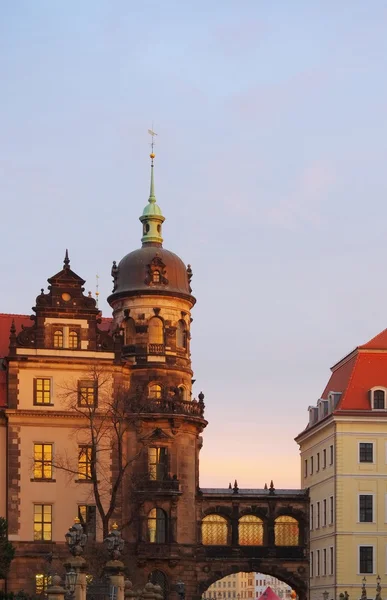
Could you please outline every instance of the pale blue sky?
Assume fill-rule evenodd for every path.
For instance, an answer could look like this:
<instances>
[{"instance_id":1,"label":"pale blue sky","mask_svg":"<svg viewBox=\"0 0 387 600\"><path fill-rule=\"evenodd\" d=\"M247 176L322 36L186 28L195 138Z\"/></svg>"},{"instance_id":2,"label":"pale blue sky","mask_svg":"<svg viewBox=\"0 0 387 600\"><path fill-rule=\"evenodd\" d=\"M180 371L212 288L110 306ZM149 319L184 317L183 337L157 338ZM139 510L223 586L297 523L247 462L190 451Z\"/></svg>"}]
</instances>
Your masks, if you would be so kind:
<instances>
[{"instance_id":1,"label":"pale blue sky","mask_svg":"<svg viewBox=\"0 0 387 600\"><path fill-rule=\"evenodd\" d=\"M240 486L261 486L272 478L277 487L299 485L298 449L292 438L306 425L308 405L317 402L334 361L387 326L386 232L387 206L387 2L379 0L205 1L65 0L4 0L0 5L0 176L1 312L29 313L45 280L61 268L65 247L69 248L72 268L87 280L87 289L95 290L95 274L99 272L101 299L111 292L110 264L140 244L141 230L138 218L147 199L149 183L148 126L157 130L156 195L166 217L163 245L193 265L195 306L192 347L197 391L205 391L209 425L205 433L201 467L203 485L226 485L237 477ZM105 301L101 301L105 316L110 314Z\"/></svg>"}]
</instances>

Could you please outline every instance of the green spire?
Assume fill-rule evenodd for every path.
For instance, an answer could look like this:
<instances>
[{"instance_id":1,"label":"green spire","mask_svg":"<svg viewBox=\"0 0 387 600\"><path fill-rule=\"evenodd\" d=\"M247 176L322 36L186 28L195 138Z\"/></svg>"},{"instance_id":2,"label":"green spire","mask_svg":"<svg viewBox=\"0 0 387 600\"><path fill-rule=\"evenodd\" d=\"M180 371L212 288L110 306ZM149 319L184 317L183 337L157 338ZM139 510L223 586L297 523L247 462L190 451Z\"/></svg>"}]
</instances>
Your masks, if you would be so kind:
<instances>
[{"instance_id":1,"label":"green spire","mask_svg":"<svg viewBox=\"0 0 387 600\"><path fill-rule=\"evenodd\" d=\"M143 236L141 241L143 245L150 243L157 244L161 246L163 241L162 234L162 224L165 219L158 204L156 202L154 187L154 162L155 155L153 151L150 155L151 161L151 169L150 192L148 203L144 209L140 220L143 225Z\"/></svg>"}]
</instances>

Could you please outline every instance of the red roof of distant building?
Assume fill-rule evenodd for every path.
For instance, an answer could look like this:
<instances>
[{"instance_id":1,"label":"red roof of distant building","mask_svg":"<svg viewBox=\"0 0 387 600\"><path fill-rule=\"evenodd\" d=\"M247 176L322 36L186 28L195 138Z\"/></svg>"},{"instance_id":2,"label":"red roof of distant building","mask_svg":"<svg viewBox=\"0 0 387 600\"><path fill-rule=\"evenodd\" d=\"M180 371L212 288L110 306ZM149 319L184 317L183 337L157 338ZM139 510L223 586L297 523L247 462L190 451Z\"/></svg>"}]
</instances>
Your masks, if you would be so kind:
<instances>
[{"instance_id":1,"label":"red roof of distant building","mask_svg":"<svg viewBox=\"0 0 387 600\"><path fill-rule=\"evenodd\" d=\"M23 325L26 327L31 326L33 323L29 316L25 315L11 314L0 313L0 360L8 355L9 347L9 343L10 329L13 321L15 322L16 332L18 334L21 330ZM2 370L0 364L0 407L5 406L7 397L6 390L6 374L4 370ZM112 318L102 318L99 328L104 331L109 331L112 322Z\"/></svg>"},{"instance_id":2,"label":"red roof of distant building","mask_svg":"<svg viewBox=\"0 0 387 600\"><path fill-rule=\"evenodd\" d=\"M264 592L261 595L258 600L280 600L279 596L274 592L270 586L268 586Z\"/></svg>"},{"instance_id":3,"label":"red roof of distant building","mask_svg":"<svg viewBox=\"0 0 387 600\"><path fill-rule=\"evenodd\" d=\"M326 399L329 392L341 392L341 397L335 411L350 410L348 411L367 410L371 409L368 395L368 391L372 388L378 386L387 388L387 328L365 344L359 346L351 353L332 367L332 374L326 387L321 397Z\"/></svg>"}]
</instances>

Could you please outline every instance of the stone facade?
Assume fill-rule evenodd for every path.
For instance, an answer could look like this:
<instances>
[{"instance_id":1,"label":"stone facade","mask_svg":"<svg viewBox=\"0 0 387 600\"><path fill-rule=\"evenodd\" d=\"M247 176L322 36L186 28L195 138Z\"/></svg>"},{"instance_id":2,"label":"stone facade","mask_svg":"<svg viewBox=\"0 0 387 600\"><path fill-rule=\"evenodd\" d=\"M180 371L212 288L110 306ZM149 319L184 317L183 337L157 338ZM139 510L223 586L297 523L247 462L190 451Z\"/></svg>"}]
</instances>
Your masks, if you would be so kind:
<instances>
[{"instance_id":1,"label":"stone facade","mask_svg":"<svg viewBox=\"0 0 387 600\"><path fill-rule=\"evenodd\" d=\"M67 253L62 271L50 279L49 293L38 296L31 326L20 329L12 323L7 364L7 403L2 410L7 419L7 436L8 481L3 482L9 491L7 515L10 537L17 551L8 582L8 589L34 592L35 575L61 571L65 554L64 535L79 511L94 515L95 523L87 525L94 535L93 549L101 542L107 526L117 520L126 541L125 560L131 580L140 586L150 579L163 585L165 598L176 598L175 585L180 578L185 583L187 600L198 599L215 580L239 571L264 572L287 582L305 600L308 590L309 492L300 490L243 490L236 485L225 490L199 488L199 459L205 425L203 393L193 399L190 346L193 299L190 284L193 272L175 255L161 249L161 243L146 241L146 225L152 222L152 207L146 212L143 249L130 254L112 269L114 288L109 300L114 318L102 320L93 298L84 295L83 280L71 270ZM102 424L113 397L122 413L98 441L98 452L86 467L81 448L88 443L88 411ZM110 523L104 522L96 501L94 480L104 487L101 506ZM39 447L52 453L51 467L39 458ZM123 429L120 449L114 434L114 425ZM108 504L117 481L117 496L111 511ZM117 480L122 464L126 465L121 478ZM97 386L96 372L104 383ZM49 476L40 477L46 466ZM46 509L47 524L41 516Z\"/></svg>"}]
</instances>

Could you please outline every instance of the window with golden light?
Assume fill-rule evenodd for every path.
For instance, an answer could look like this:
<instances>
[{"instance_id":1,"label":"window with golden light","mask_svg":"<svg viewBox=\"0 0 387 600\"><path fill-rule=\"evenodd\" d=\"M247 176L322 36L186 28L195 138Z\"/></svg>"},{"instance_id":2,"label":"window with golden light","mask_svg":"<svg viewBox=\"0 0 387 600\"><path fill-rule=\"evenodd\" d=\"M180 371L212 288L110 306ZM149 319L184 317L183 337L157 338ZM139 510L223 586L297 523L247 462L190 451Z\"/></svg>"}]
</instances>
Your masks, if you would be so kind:
<instances>
[{"instance_id":1,"label":"window with golden light","mask_svg":"<svg viewBox=\"0 0 387 600\"><path fill-rule=\"evenodd\" d=\"M52 444L42 444L38 443L34 445L34 479L52 479Z\"/></svg>"},{"instance_id":2,"label":"window with golden light","mask_svg":"<svg viewBox=\"0 0 387 600\"><path fill-rule=\"evenodd\" d=\"M239 519L238 527L239 541L239 545L263 545L263 521L256 516L252 515L245 515Z\"/></svg>"},{"instance_id":3,"label":"window with golden light","mask_svg":"<svg viewBox=\"0 0 387 600\"><path fill-rule=\"evenodd\" d=\"M78 452L78 480L91 480L92 478L93 451L92 446L86 445L80 445Z\"/></svg>"},{"instance_id":4,"label":"window with golden light","mask_svg":"<svg viewBox=\"0 0 387 600\"><path fill-rule=\"evenodd\" d=\"M72 349L77 349L79 345L79 335L77 331L71 330L70 329L69 336L69 348Z\"/></svg>"},{"instance_id":5,"label":"window with golden light","mask_svg":"<svg viewBox=\"0 0 387 600\"><path fill-rule=\"evenodd\" d=\"M227 545L228 531L228 525L227 521L224 517L215 514L211 514L203 518L201 527L202 533L202 543L205 545Z\"/></svg>"},{"instance_id":6,"label":"window with golden light","mask_svg":"<svg viewBox=\"0 0 387 600\"><path fill-rule=\"evenodd\" d=\"M54 348L63 348L63 331L61 330L56 330L54 333L54 338L53 336L54 344Z\"/></svg>"},{"instance_id":7,"label":"window with golden light","mask_svg":"<svg viewBox=\"0 0 387 600\"><path fill-rule=\"evenodd\" d=\"M160 385L156 384L153 384L148 387L149 398L157 399L160 399L162 395L162 389Z\"/></svg>"},{"instance_id":8,"label":"window with golden light","mask_svg":"<svg viewBox=\"0 0 387 600\"><path fill-rule=\"evenodd\" d=\"M47 504L34 504L34 541L51 541L52 537L52 506Z\"/></svg>"},{"instance_id":9,"label":"window with golden light","mask_svg":"<svg viewBox=\"0 0 387 600\"><path fill-rule=\"evenodd\" d=\"M298 521L294 518L286 515L278 517L275 521L275 545L280 546L299 546L299 526Z\"/></svg>"}]
</instances>

